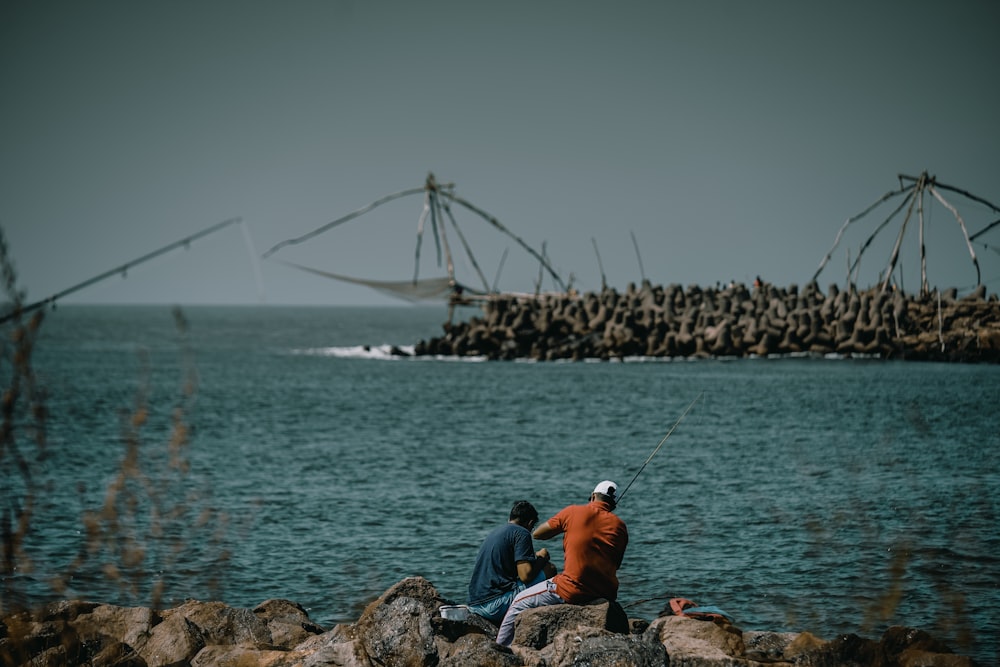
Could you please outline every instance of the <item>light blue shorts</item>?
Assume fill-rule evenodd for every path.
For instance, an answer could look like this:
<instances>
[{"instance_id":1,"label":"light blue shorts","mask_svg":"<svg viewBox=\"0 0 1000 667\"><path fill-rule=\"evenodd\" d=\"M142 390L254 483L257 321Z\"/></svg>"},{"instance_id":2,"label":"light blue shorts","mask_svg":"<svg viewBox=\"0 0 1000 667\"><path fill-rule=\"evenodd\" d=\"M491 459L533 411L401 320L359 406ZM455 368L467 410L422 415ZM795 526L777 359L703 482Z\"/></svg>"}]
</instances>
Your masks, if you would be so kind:
<instances>
[{"instance_id":1,"label":"light blue shorts","mask_svg":"<svg viewBox=\"0 0 1000 667\"><path fill-rule=\"evenodd\" d=\"M503 594L480 604L471 604L467 605L470 611L487 619L495 625L500 625L508 609L516 596L527 588L545 580L544 571L539 571L536 577L528 584L523 584L519 579L515 581L515 587Z\"/></svg>"}]
</instances>

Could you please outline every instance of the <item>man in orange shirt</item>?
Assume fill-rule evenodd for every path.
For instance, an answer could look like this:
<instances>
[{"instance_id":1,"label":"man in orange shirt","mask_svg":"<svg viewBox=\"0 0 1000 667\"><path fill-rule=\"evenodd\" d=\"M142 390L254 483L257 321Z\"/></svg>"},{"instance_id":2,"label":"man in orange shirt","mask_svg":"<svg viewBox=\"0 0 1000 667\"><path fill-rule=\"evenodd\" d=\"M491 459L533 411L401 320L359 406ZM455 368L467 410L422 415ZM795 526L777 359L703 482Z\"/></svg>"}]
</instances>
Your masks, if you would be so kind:
<instances>
[{"instance_id":1,"label":"man in orange shirt","mask_svg":"<svg viewBox=\"0 0 1000 667\"><path fill-rule=\"evenodd\" d=\"M596 486L587 505L570 505L533 530L534 539L548 539L563 533L564 569L554 577L526 589L516 596L503 619L497 635L497 643L507 647L513 640L515 617L526 609L556 604L583 604L602 597L612 602L617 597L618 583L616 572L620 568L628 541L626 524L615 514L617 485L607 479Z\"/></svg>"}]
</instances>

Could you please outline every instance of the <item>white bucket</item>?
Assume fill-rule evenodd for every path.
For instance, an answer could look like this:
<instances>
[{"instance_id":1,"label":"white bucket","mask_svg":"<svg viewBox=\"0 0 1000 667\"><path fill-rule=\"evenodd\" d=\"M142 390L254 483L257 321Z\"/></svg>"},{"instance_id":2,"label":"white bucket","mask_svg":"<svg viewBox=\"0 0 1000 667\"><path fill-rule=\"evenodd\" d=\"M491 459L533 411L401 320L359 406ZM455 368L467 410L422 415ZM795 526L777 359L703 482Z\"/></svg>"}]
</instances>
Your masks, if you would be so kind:
<instances>
[{"instance_id":1,"label":"white bucket","mask_svg":"<svg viewBox=\"0 0 1000 667\"><path fill-rule=\"evenodd\" d=\"M468 619L470 613L468 607L464 605L445 605L440 607L441 616L446 619L453 620L464 621Z\"/></svg>"}]
</instances>

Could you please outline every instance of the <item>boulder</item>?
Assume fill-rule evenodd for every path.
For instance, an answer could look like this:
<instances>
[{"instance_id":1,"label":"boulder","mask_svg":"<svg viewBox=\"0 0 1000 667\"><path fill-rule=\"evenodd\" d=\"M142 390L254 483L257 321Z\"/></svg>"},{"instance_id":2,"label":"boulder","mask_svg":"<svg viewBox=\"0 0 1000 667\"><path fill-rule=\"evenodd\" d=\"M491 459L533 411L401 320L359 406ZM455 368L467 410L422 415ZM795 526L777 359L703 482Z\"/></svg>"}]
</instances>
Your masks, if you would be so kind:
<instances>
[{"instance_id":1,"label":"boulder","mask_svg":"<svg viewBox=\"0 0 1000 667\"><path fill-rule=\"evenodd\" d=\"M436 664L439 658L430 618L439 615L438 608L445 603L431 583L422 577L410 577L397 583L376 600L367 606L355 626L356 635L368 656L378 663L411 666Z\"/></svg>"},{"instance_id":2,"label":"boulder","mask_svg":"<svg viewBox=\"0 0 1000 667\"><path fill-rule=\"evenodd\" d=\"M597 600L587 605L574 605L568 604L540 607L527 610L518 615L515 624L513 643L535 649L541 649L548 645L557 634L564 631L575 631L580 627L598 628L625 634L629 633L629 621L619 603L605 600Z\"/></svg>"},{"instance_id":3,"label":"boulder","mask_svg":"<svg viewBox=\"0 0 1000 667\"><path fill-rule=\"evenodd\" d=\"M61 619L49 620L44 617L35 617L27 613L11 614L4 618L0 643L0 663L18 665L33 661L36 655L43 664L49 664L40 657L55 649L71 649L75 655L80 642L77 634Z\"/></svg>"},{"instance_id":4,"label":"boulder","mask_svg":"<svg viewBox=\"0 0 1000 667\"><path fill-rule=\"evenodd\" d=\"M137 650L143 647L149 639L152 628L161 622L162 618L158 613L148 608L136 607L121 607L113 605L97 605L90 611L79 615L70 622L83 641L107 639L124 644Z\"/></svg>"},{"instance_id":5,"label":"boulder","mask_svg":"<svg viewBox=\"0 0 1000 667\"><path fill-rule=\"evenodd\" d=\"M332 630L324 634L311 637L290 652L286 659L290 665L301 665L311 667L316 667L328 665L339 667L372 667L373 663L366 654L360 641L353 638L353 626L337 626Z\"/></svg>"},{"instance_id":6,"label":"boulder","mask_svg":"<svg viewBox=\"0 0 1000 667\"><path fill-rule=\"evenodd\" d=\"M322 627L312 622L304 608L298 604L284 599L270 599L253 608L253 614L265 624L270 637L269 641L273 645L285 648L295 647L314 635L322 634L324 631Z\"/></svg>"},{"instance_id":7,"label":"boulder","mask_svg":"<svg viewBox=\"0 0 1000 667\"><path fill-rule=\"evenodd\" d=\"M174 615L180 615L196 627L205 645L227 644L251 647L265 647L271 645L270 633L266 624L249 609L230 607L221 602L203 602L191 600L174 609L164 612L164 621L169 621Z\"/></svg>"},{"instance_id":8,"label":"boulder","mask_svg":"<svg viewBox=\"0 0 1000 667\"><path fill-rule=\"evenodd\" d=\"M746 652L742 632L728 623L718 623L679 616L662 616L651 623L645 635L663 644L669 656L671 665L682 664L691 667L698 665L723 665L732 664L732 658L743 658Z\"/></svg>"},{"instance_id":9,"label":"boulder","mask_svg":"<svg viewBox=\"0 0 1000 667\"><path fill-rule=\"evenodd\" d=\"M884 664L897 664L901 667L916 667L924 665L936 667L970 667L974 664L969 657L954 655L948 647L925 631L901 626L893 626L886 630L879 643L879 656Z\"/></svg>"},{"instance_id":10,"label":"boulder","mask_svg":"<svg viewBox=\"0 0 1000 667\"><path fill-rule=\"evenodd\" d=\"M209 667L253 665L255 667L283 667L288 664L287 659L290 657L287 652L278 650L260 650L241 646L219 645L207 646L196 655L189 664L193 667Z\"/></svg>"},{"instance_id":11,"label":"boulder","mask_svg":"<svg viewBox=\"0 0 1000 667\"><path fill-rule=\"evenodd\" d=\"M198 627L181 614L174 614L151 629L149 638L137 651L149 667L171 667L188 664L206 644L205 639Z\"/></svg>"},{"instance_id":12,"label":"boulder","mask_svg":"<svg viewBox=\"0 0 1000 667\"><path fill-rule=\"evenodd\" d=\"M792 661L793 657L787 653L789 646L799 637L794 633L784 633L751 631L743 633L744 655L749 660L768 663Z\"/></svg>"},{"instance_id":13,"label":"boulder","mask_svg":"<svg viewBox=\"0 0 1000 667\"><path fill-rule=\"evenodd\" d=\"M670 663L666 649L662 643L647 641L640 636L628 635L597 635L584 638L574 636L573 641L578 644L571 662L559 662L555 664L585 665L589 667L615 667L626 665L633 667L667 667Z\"/></svg>"},{"instance_id":14,"label":"boulder","mask_svg":"<svg viewBox=\"0 0 1000 667\"><path fill-rule=\"evenodd\" d=\"M102 648L97 651L90 660L87 667L147 667L147 663L131 646L113 640L102 644Z\"/></svg>"},{"instance_id":15,"label":"boulder","mask_svg":"<svg viewBox=\"0 0 1000 667\"><path fill-rule=\"evenodd\" d=\"M475 665L479 667L518 667L525 664L513 651L497 644L494 639L485 635L471 634L460 637L455 641L439 647L439 667L465 667L471 665Z\"/></svg>"}]
</instances>

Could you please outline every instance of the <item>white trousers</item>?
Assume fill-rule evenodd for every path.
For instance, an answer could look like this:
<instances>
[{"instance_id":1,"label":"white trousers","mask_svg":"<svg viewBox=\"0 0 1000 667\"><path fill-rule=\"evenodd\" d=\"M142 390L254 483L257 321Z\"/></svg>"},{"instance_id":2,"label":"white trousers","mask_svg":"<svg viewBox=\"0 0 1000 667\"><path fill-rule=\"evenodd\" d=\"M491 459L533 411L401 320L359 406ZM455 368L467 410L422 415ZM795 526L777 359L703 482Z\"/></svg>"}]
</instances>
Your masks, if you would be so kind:
<instances>
[{"instance_id":1,"label":"white trousers","mask_svg":"<svg viewBox=\"0 0 1000 667\"><path fill-rule=\"evenodd\" d=\"M500 645L509 646L512 641L514 633L514 625L517 615L526 609L566 603L563 599L556 594L556 585L552 580L548 579L524 590L515 597L504 617L499 629L496 641Z\"/></svg>"}]
</instances>

